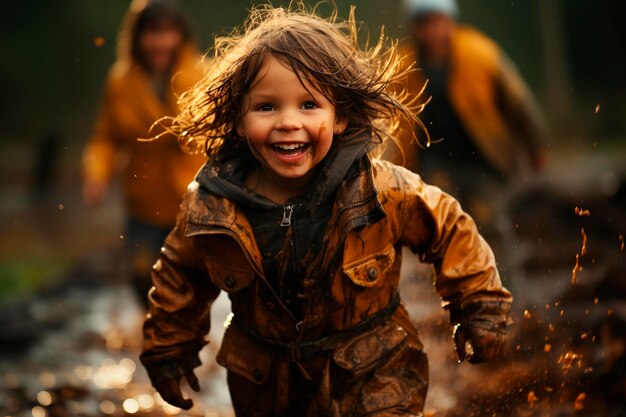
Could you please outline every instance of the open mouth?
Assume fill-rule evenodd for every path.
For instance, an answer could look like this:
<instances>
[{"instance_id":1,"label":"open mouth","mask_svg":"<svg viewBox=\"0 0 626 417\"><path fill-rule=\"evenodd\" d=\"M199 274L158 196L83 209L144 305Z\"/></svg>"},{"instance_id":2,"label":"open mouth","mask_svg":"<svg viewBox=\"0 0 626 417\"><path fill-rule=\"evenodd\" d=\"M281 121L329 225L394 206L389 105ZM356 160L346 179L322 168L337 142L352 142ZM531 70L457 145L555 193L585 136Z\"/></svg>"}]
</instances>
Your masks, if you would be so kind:
<instances>
[{"instance_id":1,"label":"open mouth","mask_svg":"<svg viewBox=\"0 0 626 417\"><path fill-rule=\"evenodd\" d=\"M309 143L293 143L287 144L282 143L278 144L271 145L272 149L277 153L290 156L297 155L305 152L309 149L310 145Z\"/></svg>"}]
</instances>

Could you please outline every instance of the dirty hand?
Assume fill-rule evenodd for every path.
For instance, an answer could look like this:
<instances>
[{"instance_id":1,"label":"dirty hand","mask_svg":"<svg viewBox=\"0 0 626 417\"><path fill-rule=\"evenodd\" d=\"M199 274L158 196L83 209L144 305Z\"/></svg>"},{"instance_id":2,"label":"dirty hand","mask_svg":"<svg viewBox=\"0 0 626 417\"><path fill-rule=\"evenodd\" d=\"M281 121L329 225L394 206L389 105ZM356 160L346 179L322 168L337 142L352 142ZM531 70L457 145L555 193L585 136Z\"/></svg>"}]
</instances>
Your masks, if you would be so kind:
<instances>
[{"instance_id":1,"label":"dirty hand","mask_svg":"<svg viewBox=\"0 0 626 417\"><path fill-rule=\"evenodd\" d=\"M503 352L506 341L506 333L500 330L492 329L489 330L481 327L474 326L470 323L460 323L454 326L454 337L459 363L466 359L473 364L480 363L492 360L501 356Z\"/></svg>"},{"instance_id":2,"label":"dirty hand","mask_svg":"<svg viewBox=\"0 0 626 417\"><path fill-rule=\"evenodd\" d=\"M174 379L166 380L153 385L164 400L171 405L188 411L193 405L193 400L186 398L184 398L180 387L182 377L181 379ZM190 371L184 376L190 386L194 391L199 392L200 388L198 380L193 371Z\"/></svg>"}]
</instances>

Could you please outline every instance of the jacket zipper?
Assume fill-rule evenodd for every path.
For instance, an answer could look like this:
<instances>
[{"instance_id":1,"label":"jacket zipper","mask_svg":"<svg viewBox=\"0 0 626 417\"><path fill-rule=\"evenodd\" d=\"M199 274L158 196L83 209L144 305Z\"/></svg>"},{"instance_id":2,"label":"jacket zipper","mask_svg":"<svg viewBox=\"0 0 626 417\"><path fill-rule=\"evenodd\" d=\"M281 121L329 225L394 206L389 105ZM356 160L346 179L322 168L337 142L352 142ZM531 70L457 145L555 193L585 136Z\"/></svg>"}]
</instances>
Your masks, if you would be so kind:
<instances>
[{"instance_id":1,"label":"jacket zipper","mask_svg":"<svg viewBox=\"0 0 626 417\"><path fill-rule=\"evenodd\" d=\"M291 273L292 277L295 277L297 273L296 248L295 241L296 240L295 229L292 224L295 207L295 205L285 205L283 208L283 217L280 225L284 227L292 227L292 234L290 243L291 255ZM296 330L300 332L300 326L302 322L300 321L296 323Z\"/></svg>"},{"instance_id":2,"label":"jacket zipper","mask_svg":"<svg viewBox=\"0 0 626 417\"><path fill-rule=\"evenodd\" d=\"M282 220L280 226L286 227L290 227L291 225L293 212L295 205L285 205L283 209L283 215Z\"/></svg>"},{"instance_id":3,"label":"jacket zipper","mask_svg":"<svg viewBox=\"0 0 626 417\"><path fill-rule=\"evenodd\" d=\"M285 205L283 208L283 215L282 220L280 225L283 227L288 227L292 228L292 233L290 242L291 254L291 261L292 276L296 276L297 268L295 257L295 229L292 224L293 215L294 213L295 205Z\"/></svg>"}]
</instances>

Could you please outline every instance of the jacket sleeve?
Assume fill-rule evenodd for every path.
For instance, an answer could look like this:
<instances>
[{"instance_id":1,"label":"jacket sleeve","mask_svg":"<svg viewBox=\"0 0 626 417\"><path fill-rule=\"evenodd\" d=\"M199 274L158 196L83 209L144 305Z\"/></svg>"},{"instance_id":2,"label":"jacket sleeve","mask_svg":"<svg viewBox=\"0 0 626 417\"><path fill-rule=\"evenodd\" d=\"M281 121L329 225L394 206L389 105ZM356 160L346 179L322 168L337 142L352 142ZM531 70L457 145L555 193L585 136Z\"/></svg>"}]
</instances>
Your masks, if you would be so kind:
<instances>
[{"instance_id":1,"label":"jacket sleeve","mask_svg":"<svg viewBox=\"0 0 626 417\"><path fill-rule=\"evenodd\" d=\"M458 201L438 188L424 183L418 175L404 170L405 194L401 223L401 242L419 254L422 261L433 264L436 272L435 289L444 301L444 306L453 313L476 311L476 304L498 304L504 316L508 311L512 298L509 291L502 286L492 250L479 233L473 219L462 210Z\"/></svg>"},{"instance_id":2,"label":"jacket sleeve","mask_svg":"<svg viewBox=\"0 0 626 417\"><path fill-rule=\"evenodd\" d=\"M501 53L496 87L498 102L504 117L513 132L516 132L526 151L532 156L541 150L545 144L546 138L546 126L536 101L533 95L521 77L515 65L502 51Z\"/></svg>"},{"instance_id":3,"label":"jacket sleeve","mask_svg":"<svg viewBox=\"0 0 626 417\"><path fill-rule=\"evenodd\" d=\"M146 368L153 384L165 380L179 378L201 364L198 353L207 342L203 339L210 329L210 312L211 304L219 294L219 289L212 283L198 253L202 253L197 237L186 237L184 233L190 197L189 193L182 204L183 208L178 215L177 224L167 237L158 259L153 268L152 275L153 287L149 294L150 307L143 328L144 340L141 361Z\"/></svg>"},{"instance_id":4,"label":"jacket sleeve","mask_svg":"<svg viewBox=\"0 0 626 417\"><path fill-rule=\"evenodd\" d=\"M110 73L105 86L104 96L99 115L94 127L92 135L89 141L83 150L82 163L83 179L87 182L103 182L108 183L112 175L115 164L116 157L124 142L120 137L113 111L116 105L115 79Z\"/></svg>"}]
</instances>

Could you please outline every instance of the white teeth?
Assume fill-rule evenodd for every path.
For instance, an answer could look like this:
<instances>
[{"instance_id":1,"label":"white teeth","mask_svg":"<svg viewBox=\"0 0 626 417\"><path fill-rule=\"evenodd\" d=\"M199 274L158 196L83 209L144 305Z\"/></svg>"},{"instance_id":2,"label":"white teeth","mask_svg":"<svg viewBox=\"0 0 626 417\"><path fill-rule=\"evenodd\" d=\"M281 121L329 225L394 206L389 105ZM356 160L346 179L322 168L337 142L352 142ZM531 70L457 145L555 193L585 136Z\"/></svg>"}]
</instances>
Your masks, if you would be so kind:
<instances>
[{"instance_id":1,"label":"white teeth","mask_svg":"<svg viewBox=\"0 0 626 417\"><path fill-rule=\"evenodd\" d=\"M275 144L274 146L282 150L293 150L305 147L308 144L304 143L299 143L301 144Z\"/></svg>"}]
</instances>

